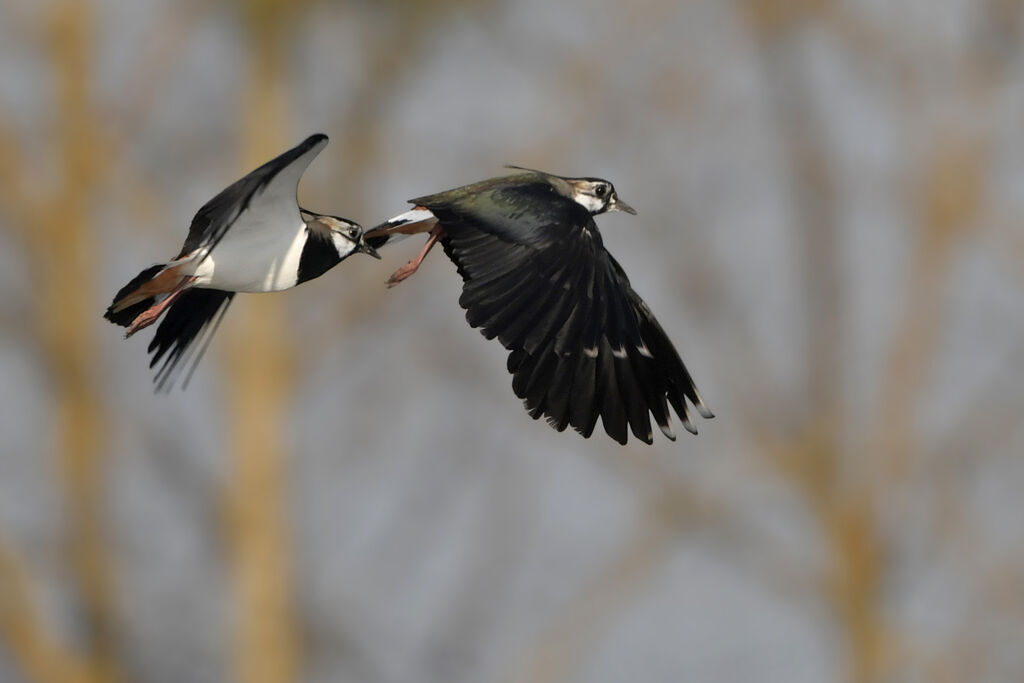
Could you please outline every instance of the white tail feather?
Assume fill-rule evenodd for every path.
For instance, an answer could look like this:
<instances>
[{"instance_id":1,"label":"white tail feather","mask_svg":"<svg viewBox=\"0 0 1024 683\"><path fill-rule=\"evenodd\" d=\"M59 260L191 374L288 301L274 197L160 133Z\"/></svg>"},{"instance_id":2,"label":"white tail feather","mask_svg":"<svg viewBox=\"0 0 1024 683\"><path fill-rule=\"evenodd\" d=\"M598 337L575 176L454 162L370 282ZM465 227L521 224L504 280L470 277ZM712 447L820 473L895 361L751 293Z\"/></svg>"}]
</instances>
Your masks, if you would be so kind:
<instances>
[{"instance_id":1,"label":"white tail feather","mask_svg":"<svg viewBox=\"0 0 1024 683\"><path fill-rule=\"evenodd\" d=\"M389 235L388 244L393 244L412 234L429 231L438 220L431 211L424 207L415 207L384 222L367 231L363 237L370 238L381 235Z\"/></svg>"}]
</instances>

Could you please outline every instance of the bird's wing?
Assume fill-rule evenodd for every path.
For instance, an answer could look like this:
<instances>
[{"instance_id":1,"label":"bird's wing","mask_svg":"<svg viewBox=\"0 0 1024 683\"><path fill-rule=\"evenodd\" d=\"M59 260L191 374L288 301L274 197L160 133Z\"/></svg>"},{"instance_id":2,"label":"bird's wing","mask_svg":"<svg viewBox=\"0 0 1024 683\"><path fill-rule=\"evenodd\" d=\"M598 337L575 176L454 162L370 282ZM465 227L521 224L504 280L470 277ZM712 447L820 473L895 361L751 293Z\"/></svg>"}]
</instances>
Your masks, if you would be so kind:
<instances>
[{"instance_id":1,"label":"bird's wing","mask_svg":"<svg viewBox=\"0 0 1024 683\"><path fill-rule=\"evenodd\" d=\"M435 195L413 201L432 210L446 231L443 246L465 281L460 301L469 323L489 338L496 337L511 353L507 362L515 390L535 419L543 415L559 431L570 425L585 436L590 436L600 415L606 432L622 444L627 441L629 428L641 441L652 442L650 414L668 438L672 438L668 405L672 405L687 429L693 431L685 400L695 404L701 413L710 416L677 352L648 308L631 287L625 273L605 249L593 218L571 200L560 201L546 194L547 190L531 184L499 185L491 191Z\"/></svg>"},{"instance_id":2,"label":"bird's wing","mask_svg":"<svg viewBox=\"0 0 1024 683\"><path fill-rule=\"evenodd\" d=\"M301 177L311 162L328 143L328 136L316 133L300 144L259 167L231 185L205 204L194 217L178 259L201 249L210 252L224 236L228 229L245 230L281 229L291 224L302 225L297 198L297 188ZM257 220L238 220L247 215L258 216Z\"/></svg>"},{"instance_id":3,"label":"bird's wing","mask_svg":"<svg viewBox=\"0 0 1024 683\"><path fill-rule=\"evenodd\" d=\"M180 364L195 353L194 360L182 386L187 384L206 349L234 296L234 292L200 288L194 288L186 291L171 305L148 347L148 351L151 355L150 368L158 367L154 379L158 392L172 388L182 368Z\"/></svg>"}]
</instances>

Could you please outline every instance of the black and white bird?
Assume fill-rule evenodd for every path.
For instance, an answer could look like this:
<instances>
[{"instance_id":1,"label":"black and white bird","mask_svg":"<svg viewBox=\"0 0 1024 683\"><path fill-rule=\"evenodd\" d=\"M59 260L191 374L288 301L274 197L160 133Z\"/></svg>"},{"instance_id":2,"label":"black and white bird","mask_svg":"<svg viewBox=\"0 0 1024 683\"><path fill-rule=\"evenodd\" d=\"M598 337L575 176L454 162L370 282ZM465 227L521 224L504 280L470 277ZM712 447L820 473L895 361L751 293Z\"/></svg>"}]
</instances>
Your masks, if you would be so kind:
<instances>
[{"instance_id":1,"label":"black and white bird","mask_svg":"<svg viewBox=\"0 0 1024 683\"><path fill-rule=\"evenodd\" d=\"M688 400L704 418L713 418L673 345L647 305L633 289L622 267L606 250L593 216L610 211L636 212L619 198L611 182L597 178L569 178L517 167L517 173L410 200L414 208L366 232L367 242L376 247L403 235L429 232L429 240L417 257L390 276L389 285L395 285L413 274L438 240L464 280L460 301L469 324L489 339L497 337L509 353L507 364L515 391L534 420L542 416L559 432L570 425L586 438L592 434L599 416L608 435L625 445L629 430L644 443L653 442L650 415L667 438L674 440L668 405L672 406L688 432L697 433L688 415Z\"/></svg>"},{"instance_id":2,"label":"black and white bird","mask_svg":"<svg viewBox=\"0 0 1024 683\"><path fill-rule=\"evenodd\" d=\"M129 337L166 314L148 348L151 368L160 363L155 378L158 390L172 386L179 365L202 340L193 370L236 292L268 292L284 290L318 277L356 251L379 257L374 248L365 243L361 226L341 217L319 214L300 207L297 201L297 186L307 167L329 141L326 135L316 134L235 182L206 203L194 217L183 247L174 259L145 269L119 291L103 317L125 328Z\"/></svg>"}]
</instances>

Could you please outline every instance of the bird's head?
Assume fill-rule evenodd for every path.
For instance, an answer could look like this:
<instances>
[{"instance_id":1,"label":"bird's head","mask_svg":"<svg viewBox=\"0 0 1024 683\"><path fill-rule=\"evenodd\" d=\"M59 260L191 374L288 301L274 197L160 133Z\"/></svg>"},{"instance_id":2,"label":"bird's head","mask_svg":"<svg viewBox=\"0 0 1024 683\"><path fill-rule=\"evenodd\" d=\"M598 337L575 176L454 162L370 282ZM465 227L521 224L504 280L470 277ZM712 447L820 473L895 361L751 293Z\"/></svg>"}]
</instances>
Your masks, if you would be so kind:
<instances>
[{"instance_id":1,"label":"bird's head","mask_svg":"<svg viewBox=\"0 0 1024 683\"><path fill-rule=\"evenodd\" d=\"M558 193L572 200L584 208L592 215L596 215L607 212L622 211L636 216L636 210L619 198L612 183L604 179L588 177L578 178L568 178L525 167L507 164L507 168L519 170L531 175L543 178Z\"/></svg>"},{"instance_id":2,"label":"bird's head","mask_svg":"<svg viewBox=\"0 0 1024 683\"><path fill-rule=\"evenodd\" d=\"M339 258L344 258L354 252L359 252L367 254L379 259L381 258L375 249L367 243L363 237L363 229L359 224L337 216L311 214L312 220L307 219L307 225L314 231L325 237L329 237L338 254Z\"/></svg>"},{"instance_id":3,"label":"bird's head","mask_svg":"<svg viewBox=\"0 0 1024 683\"><path fill-rule=\"evenodd\" d=\"M592 216L607 212L620 211L636 215L635 209L619 199L613 185L608 181L597 178L566 178L571 192L570 198L585 208Z\"/></svg>"}]
</instances>

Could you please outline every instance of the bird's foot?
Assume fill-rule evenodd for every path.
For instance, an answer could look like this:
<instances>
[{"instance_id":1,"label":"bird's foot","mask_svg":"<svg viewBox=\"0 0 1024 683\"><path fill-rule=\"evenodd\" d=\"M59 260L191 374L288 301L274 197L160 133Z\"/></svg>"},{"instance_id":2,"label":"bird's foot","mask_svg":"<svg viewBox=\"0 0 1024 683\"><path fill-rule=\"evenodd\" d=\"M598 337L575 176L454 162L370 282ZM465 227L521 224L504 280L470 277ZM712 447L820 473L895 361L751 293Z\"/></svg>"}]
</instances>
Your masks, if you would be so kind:
<instances>
[{"instance_id":1,"label":"bird's foot","mask_svg":"<svg viewBox=\"0 0 1024 683\"><path fill-rule=\"evenodd\" d=\"M139 331L153 324L160 316L165 308L158 304L142 312L135 318L127 329L125 333L126 338L130 337Z\"/></svg>"},{"instance_id":2,"label":"bird's foot","mask_svg":"<svg viewBox=\"0 0 1024 683\"><path fill-rule=\"evenodd\" d=\"M163 300L147 309L138 315L127 329L125 334L126 338L130 337L139 331L155 323L166 309L195 281L196 277L185 277L178 284Z\"/></svg>"},{"instance_id":3,"label":"bird's foot","mask_svg":"<svg viewBox=\"0 0 1024 683\"><path fill-rule=\"evenodd\" d=\"M445 235L440 226L436 226L431 230L429 239L417 256L392 274L387 281L388 288L393 287L406 279L416 272L426 256L437 242Z\"/></svg>"},{"instance_id":4,"label":"bird's foot","mask_svg":"<svg viewBox=\"0 0 1024 683\"><path fill-rule=\"evenodd\" d=\"M409 277L417 271L423 259L415 259L410 261L393 273L388 279L386 285L390 288L395 286Z\"/></svg>"}]
</instances>

